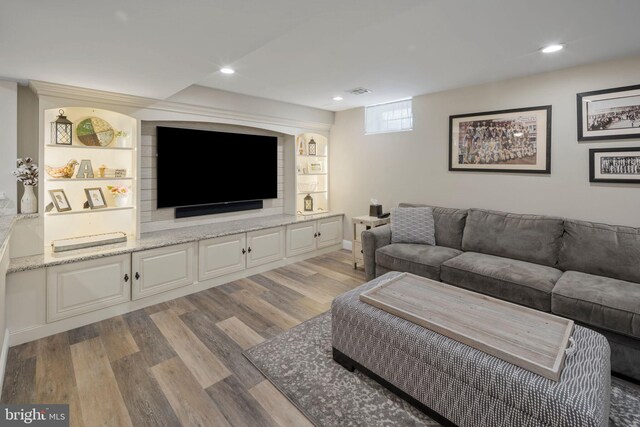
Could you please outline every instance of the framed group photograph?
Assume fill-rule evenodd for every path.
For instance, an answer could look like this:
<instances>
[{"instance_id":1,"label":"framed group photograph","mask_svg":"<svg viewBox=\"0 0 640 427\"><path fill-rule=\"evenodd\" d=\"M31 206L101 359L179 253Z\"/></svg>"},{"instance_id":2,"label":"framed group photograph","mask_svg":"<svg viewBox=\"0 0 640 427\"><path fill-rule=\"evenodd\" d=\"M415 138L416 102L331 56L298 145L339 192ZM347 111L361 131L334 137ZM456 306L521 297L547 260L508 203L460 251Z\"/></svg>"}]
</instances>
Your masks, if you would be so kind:
<instances>
[{"instance_id":1,"label":"framed group photograph","mask_svg":"<svg viewBox=\"0 0 640 427\"><path fill-rule=\"evenodd\" d=\"M71 211L72 209L65 193L63 189L56 189L52 190L48 190L53 203L57 211L58 212L62 212Z\"/></svg>"},{"instance_id":2,"label":"framed group photograph","mask_svg":"<svg viewBox=\"0 0 640 427\"><path fill-rule=\"evenodd\" d=\"M107 206L103 193L101 188L87 188L84 190L90 207L91 209L95 209L106 208Z\"/></svg>"},{"instance_id":3,"label":"framed group photograph","mask_svg":"<svg viewBox=\"0 0 640 427\"><path fill-rule=\"evenodd\" d=\"M532 173L548 174L551 170L551 105L450 116L449 141L449 171L455 171Z\"/></svg>"},{"instance_id":4,"label":"framed group photograph","mask_svg":"<svg viewBox=\"0 0 640 427\"><path fill-rule=\"evenodd\" d=\"M577 94L578 130L578 141L587 141L636 138L640 137L640 85L636 85L581 93Z\"/></svg>"},{"instance_id":5,"label":"framed group photograph","mask_svg":"<svg viewBox=\"0 0 640 427\"><path fill-rule=\"evenodd\" d=\"M640 147L626 147L622 148L589 149L589 156L590 160L589 167L590 182L617 183L633 183L640 184Z\"/></svg>"}]
</instances>

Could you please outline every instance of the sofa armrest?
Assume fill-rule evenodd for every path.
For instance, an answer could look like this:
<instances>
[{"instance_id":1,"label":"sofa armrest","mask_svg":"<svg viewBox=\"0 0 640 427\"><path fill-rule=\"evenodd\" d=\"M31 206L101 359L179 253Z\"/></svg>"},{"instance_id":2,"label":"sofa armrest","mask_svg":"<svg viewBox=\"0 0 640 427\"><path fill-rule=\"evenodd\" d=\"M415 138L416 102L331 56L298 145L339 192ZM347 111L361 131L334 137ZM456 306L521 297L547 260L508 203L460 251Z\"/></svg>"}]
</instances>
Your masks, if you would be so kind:
<instances>
[{"instance_id":1,"label":"sofa armrest","mask_svg":"<svg viewBox=\"0 0 640 427\"><path fill-rule=\"evenodd\" d=\"M375 256L376 250L391 243L391 226L388 224L363 231L361 235L366 280L370 280L374 279L376 275Z\"/></svg>"}]
</instances>

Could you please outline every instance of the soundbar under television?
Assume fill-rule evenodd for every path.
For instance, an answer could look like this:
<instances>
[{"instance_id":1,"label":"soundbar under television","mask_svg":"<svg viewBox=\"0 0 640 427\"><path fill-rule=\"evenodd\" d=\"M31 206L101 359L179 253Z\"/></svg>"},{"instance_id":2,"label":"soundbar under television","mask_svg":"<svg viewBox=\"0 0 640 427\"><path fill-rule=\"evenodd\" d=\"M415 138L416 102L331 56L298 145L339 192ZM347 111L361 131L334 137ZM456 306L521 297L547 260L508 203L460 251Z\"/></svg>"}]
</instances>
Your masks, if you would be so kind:
<instances>
[{"instance_id":1,"label":"soundbar under television","mask_svg":"<svg viewBox=\"0 0 640 427\"><path fill-rule=\"evenodd\" d=\"M200 215L238 210L257 209L262 207L262 200L277 198L277 137L157 126L157 208L177 208L176 217Z\"/></svg>"}]
</instances>

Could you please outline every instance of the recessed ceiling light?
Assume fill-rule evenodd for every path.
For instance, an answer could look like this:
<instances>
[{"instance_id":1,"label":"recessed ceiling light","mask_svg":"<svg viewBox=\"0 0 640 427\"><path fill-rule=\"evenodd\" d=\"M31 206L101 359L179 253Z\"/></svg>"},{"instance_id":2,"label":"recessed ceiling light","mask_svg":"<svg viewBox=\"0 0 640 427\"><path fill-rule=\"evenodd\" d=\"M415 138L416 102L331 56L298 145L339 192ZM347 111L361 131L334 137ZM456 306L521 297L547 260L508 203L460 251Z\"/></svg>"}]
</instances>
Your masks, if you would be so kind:
<instances>
[{"instance_id":1,"label":"recessed ceiling light","mask_svg":"<svg viewBox=\"0 0 640 427\"><path fill-rule=\"evenodd\" d=\"M234 74L235 72L235 70L231 68L227 67L224 67L220 69L220 72L224 74Z\"/></svg>"},{"instance_id":2,"label":"recessed ceiling light","mask_svg":"<svg viewBox=\"0 0 640 427\"><path fill-rule=\"evenodd\" d=\"M340 96L337 96L333 97L333 100L336 101L342 101L343 99L344 98Z\"/></svg>"},{"instance_id":3,"label":"recessed ceiling light","mask_svg":"<svg viewBox=\"0 0 640 427\"><path fill-rule=\"evenodd\" d=\"M560 44L553 44L547 46L540 50L544 53L551 53L556 52L562 50L564 46Z\"/></svg>"}]
</instances>

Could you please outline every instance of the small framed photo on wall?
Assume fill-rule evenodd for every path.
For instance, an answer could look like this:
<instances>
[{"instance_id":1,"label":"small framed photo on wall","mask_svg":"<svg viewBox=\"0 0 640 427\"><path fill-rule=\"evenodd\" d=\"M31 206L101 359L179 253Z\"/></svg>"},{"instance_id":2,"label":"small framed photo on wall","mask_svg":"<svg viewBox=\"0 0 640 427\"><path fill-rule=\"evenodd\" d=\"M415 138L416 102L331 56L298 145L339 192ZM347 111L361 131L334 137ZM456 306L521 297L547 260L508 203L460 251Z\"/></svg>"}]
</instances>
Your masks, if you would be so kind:
<instances>
[{"instance_id":1,"label":"small framed photo on wall","mask_svg":"<svg viewBox=\"0 0 640 427\"><path fill-rule=\"evenodd\" d=\"M581 93L577 94L578 132L578 141L590 141L618 139L640 138L640 85L636 85Z\"/></svg>"},{"instance_id":2,"label":"small framed photo on wall","mask_svg":"<svg viewBox=\"0 0 640 427\"><path fill-rule=\"evenodd\" d=\"M590 182L615 183L623 183L640 184L640 147L626 147L622 148L589 149L590 161L589 168Z\"/></svg>"},{"instance_id":3,"label":"small framed photo on wall","mask_svg":"<svg viewBox=\"0 0 640 427\"><path fill-rule=\"evenodd\" d=\"M88 188L84 190L90 207L91 209L95 209L106 208L107 206L103 193L101 188Z\"/></svg>"},{"instance_id":4,"label":"small framed photo on wall","mask_svg":"<svg viewBox=\"0 0 640 427\"><path fill-rule=\"evenodd\" d=\"M52 190L48 190L53 203L57 211L58 212L62 212L71 211L72 209L65 193L63 189L56 189Z\"/></svg>"}]
</instances>

